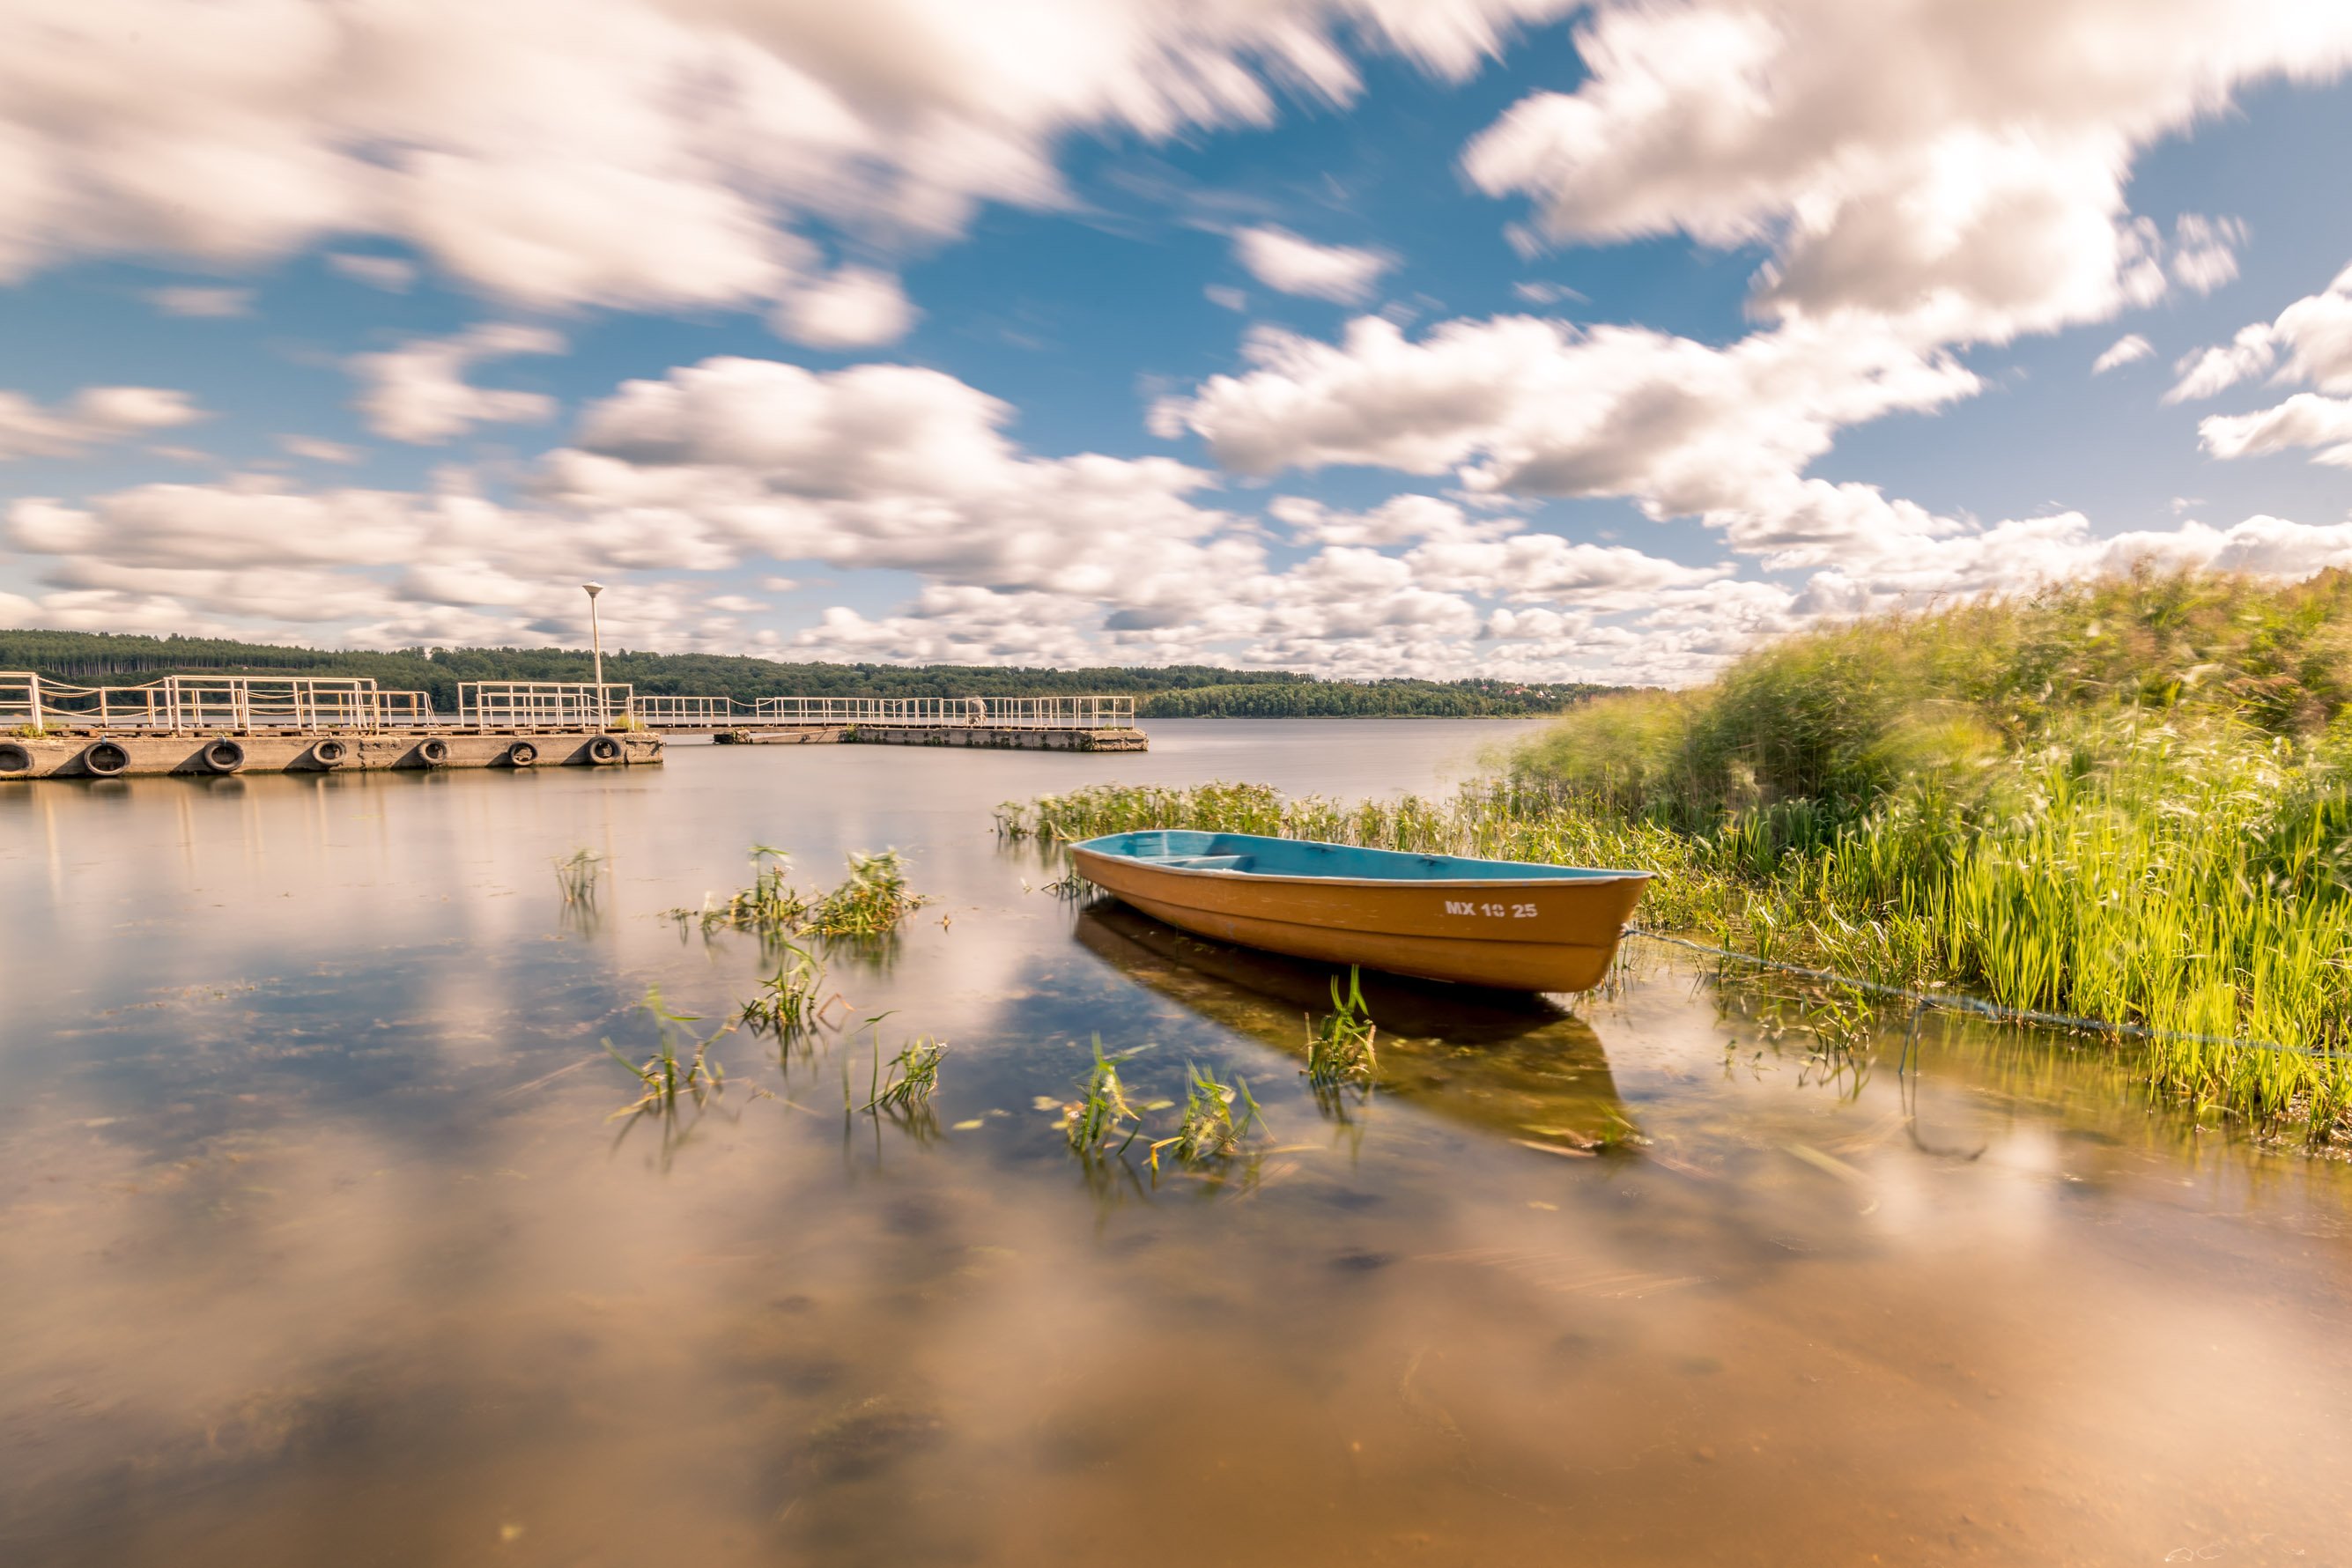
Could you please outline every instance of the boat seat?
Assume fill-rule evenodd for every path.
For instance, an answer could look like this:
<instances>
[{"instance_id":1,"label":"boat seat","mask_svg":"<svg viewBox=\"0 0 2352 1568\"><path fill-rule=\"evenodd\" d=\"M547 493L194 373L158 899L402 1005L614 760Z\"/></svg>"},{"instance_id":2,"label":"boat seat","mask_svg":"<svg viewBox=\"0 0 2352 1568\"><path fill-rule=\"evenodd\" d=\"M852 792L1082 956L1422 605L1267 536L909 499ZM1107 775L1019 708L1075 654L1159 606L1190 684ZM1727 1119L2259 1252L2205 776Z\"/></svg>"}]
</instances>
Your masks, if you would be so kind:
<instances>
[{"instance_id":1,"label":"boat seat","mask_svg":"<svg viewBox=\"0 0 2352 1568\"><path fill-rule=\"evenodd\" d=\"M1254 862L1254 857L1245 855L1226 855L1223 856L1176 856L1159 858L1158 863L1180 868L1209 870L1247 870Z\"/></svg>"}]
</instances>

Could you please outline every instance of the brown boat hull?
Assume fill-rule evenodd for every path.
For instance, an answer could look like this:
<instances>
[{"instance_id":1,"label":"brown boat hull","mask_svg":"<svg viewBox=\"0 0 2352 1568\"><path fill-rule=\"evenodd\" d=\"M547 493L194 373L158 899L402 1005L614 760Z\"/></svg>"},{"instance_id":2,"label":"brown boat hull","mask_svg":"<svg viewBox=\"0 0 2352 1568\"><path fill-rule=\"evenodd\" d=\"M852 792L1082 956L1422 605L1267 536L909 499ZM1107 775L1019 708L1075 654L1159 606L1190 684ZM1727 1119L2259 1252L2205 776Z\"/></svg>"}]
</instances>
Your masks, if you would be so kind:
<instances>
[{"instance_id":1,"label":"brown boat hull","mask_svg":"<svg viewBox=\"0 0 2352 1568\"><path fill-rule=\"evenodd\" d=\"M1076 868L1088 881L1168 925L1205 936L1305 959L1377 969L1400 974L1511 990L1571 993L1591 989L1603 979L1646 879L1635 876L1543 879L1412 882L1185 870L1073 847Z\"/></svg>"}]
</instances>

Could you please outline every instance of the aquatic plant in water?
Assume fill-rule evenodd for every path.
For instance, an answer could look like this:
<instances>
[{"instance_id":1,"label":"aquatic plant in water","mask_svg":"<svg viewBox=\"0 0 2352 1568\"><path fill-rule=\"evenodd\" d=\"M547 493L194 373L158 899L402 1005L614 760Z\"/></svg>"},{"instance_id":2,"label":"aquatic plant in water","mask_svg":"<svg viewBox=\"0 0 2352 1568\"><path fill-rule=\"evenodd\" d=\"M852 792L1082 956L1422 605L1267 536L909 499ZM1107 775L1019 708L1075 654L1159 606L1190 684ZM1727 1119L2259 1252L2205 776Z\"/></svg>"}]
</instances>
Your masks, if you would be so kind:
<instances>
[{"instance_id":1,"label":"aquatic plant in water","mask_svg":"<svg viewBox=\"0 0 2352 1568\"><path fill-rule=\"evenodd\" d=\"M871 855L849 854L849 879L808 906L800 928L814 934L836 937L871 937L889 934L915 910L930 900L909 889L901 856L893 848Z\"/></svg>"},{"instance_id":2,"label":"aquatic plant in water","mask_svg":"<svg viewBox=\"0 0 2352 1568\"><path fill-rule=\"evenodd\" d=\"M771 934L792 929L810 906L790 884L791 858L787 851L766 845L753 845L749 853L754 874L751 884L729 895L723 902L709 895L699 909L675 908L667 914L681 923L697 922L706 934L718 930L741 930Z\"/></svg>"},{"instance_id":3,"label":"aquatic plant in water","mask_svg":"<svg viewBox=\"0 0 2352 1568\"><path fill-rule=\"evenodd\" d=\"M1190 1165L1234 1154L1252 1131L1264 1125L1263 1111L1239 1074L1231 1085L1219 1082L1211 1072L1188 1062L1188 1095L1177 1133L1149 1144L1148 1164L1156 1173L1160 1151L1172 1147L1181 1162Z\"/></svg>"},{"instance_id":4,"label":"aquatic plant in water","mask_svg":"<svg viewBox=\"0 0 2352 1568\"><path fill-rule=\"evenodd\" d=\"M1125 1135L1112 1153L1122 1153L1140 1131L1141 1115L1129 1101L1118 1068L1132 1053L1105 1054L1098 1034L1092 1040L1093 1060L1087 1078L1081 1080L1081 1099L1062 1105L1061 1124L1071 1151L1089 1160L1102 1156L1112 1139Z\"/></svg>"},{"instance_id":5,"label":"aquatic plant in water","mask_svg":"<svg viewBox=\"0 0 2352 1568\"><path fill-rule=\"evenodd\" d=\"M674 1107L681 1092L698 1098L722 1089L725 1077L722 1066L709 1057L709 1047L735 1026L730 1021L704 1037L688 1026L701 1021L699 1016L675 1013L663 1002L657 986L649 986L639 1007L655 1020L657 1032L657 1047L641 1063L631 1061L607 1038L601 1041L606 1052L638 1079L643 1089L640 1099L614 1112L614 1117Z\"/></svg>"},{"instance_id":6,"label":"aquatic plant in water","mask_svg":"<svg viewBox=\"0 0 2352 1568\"><path fill-rule=\"evenodd\" d=\"M876 1042L876 1079L864 1109L896 1110L927 1104L937 1088L940 1065L948 1052L947 1044L927 1037L907 1043L889 1062L887 1079L883 1078L877 1029Z\"/></svg>"},{"instance_id":7,"label":"aquatic plant in water","mask_svg":"<svg viewBox=\"0 0 2352 1568\"><path fill-rule=\"evenodd\" d=\"M842 1001L837 992L819 1002L818 998L827 972L823 961L800 945L788 942L782 942L775 973L761 982L759 996L742 1005L738 1021L755 1031L783 1038L820 1022L825 1011Z\"/></svg>"},{"instance_id":8,"label":"aquatic plant in water","mask_svg":"<svg viewBox=\"0 0 2352 1568\"><path fill-rule=\"evenodd\" d=\"M869 855L853 852L848 856L849 876L842 884L811 900L790 885L791 857L785 850L757 844L750 850L755 876L751 884L722 900L708 896L700 909L678 908L666 912L682 924L698 923L706 935L719 930L751 931L772 940L794 931L826 937L874 937L890 934L912 911L931 900L908 888L903 858L894 848Z\"/></svg>"},{"instance_id":9,"label":"aquatic plant in water","mask_svg":"<svg viewBox=\"0 0 2352 1568\"><path fill-rule=\"evenodd\" d=\"M552 864L563 903L569 907L593 908L600 887L604 858L585 847L574 850L572 855L553 859Z\"/></svg>"},{"instance_id":10,"label":"aquatic plant in water","mask_svg":"<svg viewBox=\"0 0 2352 1568\"><path fill-rule=\"evenodd\" d=\"M1329 982L1334 1011L1319 1020L1309 1020L1307 1034L1307 1065L1303 1070L1311 1085L1323 1089L1351 1082L1370 1086L1375 1070L1377 1026L1372 1022L1361 994L1360 971L1351 966L1348 990L1342 994L1336 975Z\"/></svg>"}]
</instances>

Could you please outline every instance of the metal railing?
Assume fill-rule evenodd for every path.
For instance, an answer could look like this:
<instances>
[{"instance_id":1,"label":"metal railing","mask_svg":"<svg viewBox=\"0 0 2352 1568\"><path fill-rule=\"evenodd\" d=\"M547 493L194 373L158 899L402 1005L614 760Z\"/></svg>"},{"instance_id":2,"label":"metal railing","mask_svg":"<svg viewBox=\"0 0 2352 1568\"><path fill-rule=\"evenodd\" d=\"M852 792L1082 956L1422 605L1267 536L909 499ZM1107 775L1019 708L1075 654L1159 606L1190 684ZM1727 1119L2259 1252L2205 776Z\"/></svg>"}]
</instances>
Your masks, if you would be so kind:
<instances>
[{"instance_id":1,"label":"metal railing","mask_svg":"<svg viewBox=\"0 0 2352 1568\"><path fill-rule=\"evenodd\" d=\"M1097 730L1133 728L1134 698L1122 696L915 698L769 698L743 707L724 697L635 696L631 685L558 682L469 682L459 684L457 716L437 715L426 692L379 689L373 679L352 678L172 676L133 686L84 687L44 679L33 672L0 672L0 728L174 731L372 731L397 729L454 728L478 731L601 731L620 728L710 730L739 727L870 727Z\"/></svg>"},{"instance_id":2,"label":"metal railing","mask_svg":"<svg viewBox=\"0 0 2352 1568\"><path fill-rule=\"evenodd\" d=\"M704 729L730 726L738 721L735 703L727 697L664 696L635 697L631 710L639 723L648 728L683 728Z\"/></svg>"},{"instance_id":3,"label":"metal railing","mask_svg":"<svg viewBox=\"0 0 2352 1568\"><path fill-rule=\"evenodd\" d=\"M16 671L0 671L0 731L43 729L42 687L40 678L33 672Z\"/></svg>"},{"instance_id":4,"label":"metal railing","mask_svg":"<svg viewBox=\"0 0 2352 1568\"><path fill-rule=\"evenodd\" d=\"M153 681L127 686L87 687L44 679L31 672L0 672L0 728L177 731L364 731L430 725L434 720L429 697L421 691L386 691L366 678L166 676Z\"/></svg>"},{"instance_id":5,"label":"metal railing","mask_svg":"<svg viewBox=\"0 0 2352 1568\"><path fill-rule=\"evenodd\" d=\"M929 728L1094 729L1133 728L1134 699L1127 696L1067 696L1034 698L768 698L755 703L755 721L775 725L912 727Z\"/></svg>"},{"instance_id":6,"label":"metal railing","mask_svg":"<svg viewBox=\"0 0 2352 1568\"><path fill-rule=\"evenodd\" d=\"M634 721L633 688L624 683L468 682L459 684L459 728L502 731L582 731L629 727Z\"/></svg>"}]
</instances>

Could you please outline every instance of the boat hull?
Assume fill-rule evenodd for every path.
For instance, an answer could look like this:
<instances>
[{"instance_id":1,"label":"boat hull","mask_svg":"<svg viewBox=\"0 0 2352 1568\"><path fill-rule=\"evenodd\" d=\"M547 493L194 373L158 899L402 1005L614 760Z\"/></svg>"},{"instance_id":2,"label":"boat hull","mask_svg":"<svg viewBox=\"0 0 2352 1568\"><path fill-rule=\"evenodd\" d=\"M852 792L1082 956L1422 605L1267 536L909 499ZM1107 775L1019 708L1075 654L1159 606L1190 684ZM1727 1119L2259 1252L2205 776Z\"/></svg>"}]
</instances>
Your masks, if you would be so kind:
<instances>
[{"instance_id":1,"label":"boat hull","mask_svg":"<svg viewBox=\"0 0 2352 1568\"><path fill-rule=\"evenodd\" d=\"M1076 868L1088 881L1167 925L1212 938L1306 959L1371 968L1404 975L1512 990L1572 993L1591 989L1603 979L1647 878L1638 873L1559 878L1391 880L1190 870L1080 846L1071 847Z\"/></svg>"}]
</instances>

